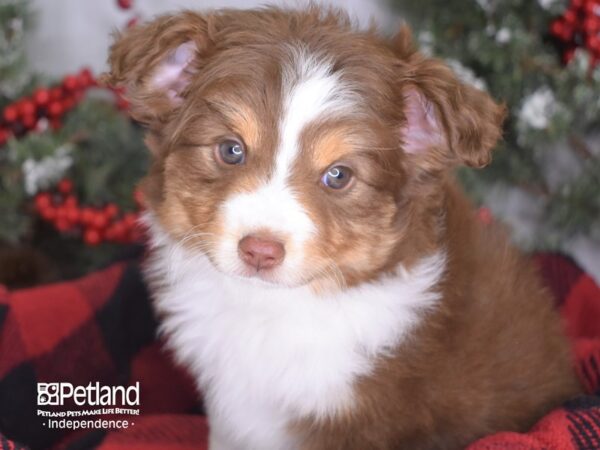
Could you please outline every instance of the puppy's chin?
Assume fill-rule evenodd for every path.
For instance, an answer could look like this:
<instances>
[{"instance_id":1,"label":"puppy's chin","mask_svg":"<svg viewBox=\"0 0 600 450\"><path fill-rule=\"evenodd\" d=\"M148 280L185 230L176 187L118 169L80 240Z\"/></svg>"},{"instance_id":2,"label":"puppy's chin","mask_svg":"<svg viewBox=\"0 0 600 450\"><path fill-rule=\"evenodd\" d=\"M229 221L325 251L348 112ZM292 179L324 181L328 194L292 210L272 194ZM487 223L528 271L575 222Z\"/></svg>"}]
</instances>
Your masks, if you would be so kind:
<instances>
[{"instance_id":1,"label":"puppy's chin","mask_svg":"<svg viewBox=\"0 0 600 450\"><path fill-rule=\"evenodd\" d=\"M266 288L293 288L302 286L302 284L293 284L279 280L276 277L268 275L257 273L259 274L250 274L252 273L245 274L227 273L225 274L233 278L241 281L246 282L254 286Z\"/></svg>"}]
</instances>

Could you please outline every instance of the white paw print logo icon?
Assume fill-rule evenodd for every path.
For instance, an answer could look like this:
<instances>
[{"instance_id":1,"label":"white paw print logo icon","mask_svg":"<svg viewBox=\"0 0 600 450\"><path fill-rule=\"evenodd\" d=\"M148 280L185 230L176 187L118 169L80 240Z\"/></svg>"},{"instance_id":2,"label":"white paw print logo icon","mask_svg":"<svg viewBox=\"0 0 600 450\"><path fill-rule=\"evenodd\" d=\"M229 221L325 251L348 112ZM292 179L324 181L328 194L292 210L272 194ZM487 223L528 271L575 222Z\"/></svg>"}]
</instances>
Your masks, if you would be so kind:
<instances>
[{"instance_id":1,"label":"white paw print logo icon","mask_svg":"<svg viewBox=\"0 0 600 450\"><path fill-rule=\"evenodd\" d=\"M37 394L38 392L37 402L39 406L48 405L59 405L59 383L37 383Z\"/></svg>"}]
</instances>

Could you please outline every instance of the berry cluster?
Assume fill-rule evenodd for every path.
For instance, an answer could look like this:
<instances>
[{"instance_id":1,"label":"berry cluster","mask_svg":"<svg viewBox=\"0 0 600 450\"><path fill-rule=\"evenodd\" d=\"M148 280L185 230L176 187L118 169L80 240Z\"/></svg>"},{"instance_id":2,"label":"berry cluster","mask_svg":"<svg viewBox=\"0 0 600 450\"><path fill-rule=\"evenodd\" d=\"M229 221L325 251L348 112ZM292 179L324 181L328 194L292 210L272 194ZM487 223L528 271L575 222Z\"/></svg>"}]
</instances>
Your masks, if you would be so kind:
<instances>
[{"instance_id":1,"label":"berry cluster","mask_svg":"<svg viewBox=\"0 0 600 450\"><path fill-rule=\"evenodd\" d=\"M100 208L79 205L78 199L73 192L72 180L64 179L58 183L56 192L43 192L36 195L35 208L40 217L53 225L56 230L65 233L80 234L87 244L94 245L104 242L128 243L140 240L143 236L136 224L139 212L122 213L117 205L110 203ZM18 99L5 107L0 118L0 147L11 137L21 137L32 131L43 131L49 126L55 130L61 127L61 118L82 99L87 89L99 85L89 69L83 69L79 73L65 76L60 84L51 88L40 87L35 90L32 95ZM116 106L123 111L128 108L128 103L123 96L123 90L110 88L114 92ZM140 207L139 194L135 194Z\"/></svg>"},{"instance_id":2,"label":"berry cluster","mask_svg":"<svg viewBox=\"0 0 600 450\"><path fill-rule=\"evenodd\" d=\"M12 136L21 137L31 131L45 131L49 125L54 130L61 128L61 118L69 111L74 108L83 97L87 89L99 85L89 69L84 68L77 74L72 74L65 76L60 84L50 88L40 87L35 90L32 95L24 97L14 101L5 107L0 118L0 147ZM103 86L114 93L116 106L121 110L127 110L130 105L124 97L124 89L107 86Z\"/></svg>"},{"instance_id":3,"label":"berry cluster","mask_svg":"<svg viewBox=\"0 0 600 450\"><path fill-rule=\"evenodd\" d=\"M73 182L69 179L63 179L58 183L55 191L38 193L35 198L35 207L36 211L42 219L52 224L55 229L62 233L80 234L87 245L97 245L103 242L124 243L138 242L144 239L143 229L138 225L139 211L142 206L142 198L139 190L133 194L138 207L138 212L122 212L115 203L109 203L101 207L80 206L76 195L73 191Z\"/></svg>"},{"instance_id":4,"label":"berry cluster","mask_svg":"<svg viewBox=\"0 0 600 450\"><path fill-rule=\"evenodd\" d=\"M117 0L117 4L119 7L120 8L125 10L131 8L133 4L133 0Z\"/></svg>"},{"instance_id":5,"label":"berry cluster","mask_svg":"<svg viewBox=\"0 0 600 450\"><path fill-rule=\"evenodd\" d=\"M600 0L571 0L568 9L551 23L550 30L551 35L559 42L562 52L562 59L564 64L569 63L572 59L576 49L581 47L586 49L590 52L591 58L591 67L595 67L600 60Z\"/></svg>"},{"instance_id":6,"label":"berry cluster","mask_svg":"<svg viewBox=\"0 0 600 450\"><path fill-rule=\"evenodd\" d=\"M0 145L4 144L11 136L21 136L32 130L42 131L49 126L55 129L59 128L63 115L73 108L82 98L86 89L96 85L96 81L89 69L83 69L77 74L71 74L64 77L61 84L50 88L42 87L36 89L31 96L24 97L6 106L3 111L0 120Z\"/></svg>"},{"instance_id":7,"label":"berry cluster","mask_svg":"<svg viewBox=\"0 0 600 450\"><path fill-rule=\"evenodd\" d=\"M134 4L133 0L117 0L117 4L120 9L125 10L131 10L134 5ZM127 21L126 26L128 28L135 26L138 22L140 17L139 13L136 13L134 10L134 15Z\"/></svg>"}]
</instances>

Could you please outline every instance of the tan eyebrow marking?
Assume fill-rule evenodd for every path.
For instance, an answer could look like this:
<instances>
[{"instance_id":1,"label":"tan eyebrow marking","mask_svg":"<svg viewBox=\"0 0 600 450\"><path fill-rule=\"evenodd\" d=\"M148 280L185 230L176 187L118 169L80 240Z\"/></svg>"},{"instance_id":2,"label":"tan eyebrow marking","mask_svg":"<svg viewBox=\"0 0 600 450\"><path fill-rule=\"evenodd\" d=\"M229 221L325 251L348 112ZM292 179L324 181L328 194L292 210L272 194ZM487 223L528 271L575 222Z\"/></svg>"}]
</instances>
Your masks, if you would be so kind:
<instances>
[{"instance_id":1,"label":"tan eyebrow marking","mask_svg":"<svg viewBox=\"0 0 600 450\"><path fill-rule=\"evenodd\" d=\"M261 138L261 129L256 114L253 109L234 99L222 99L209 101L210 106L221 114L229 123L234 132L238 133L245 142L247 146L252 147L258 146Z\"/></svg>"},{"instance_id":2,"label":"tan eyebrow marking","mask_svg":"<svg viewBox=\"0 0 600 450\"><path fill-rule=\"evenodd\" d=\"M320 126L306 131L302 139L304 148L309 149L309 153L314 165L321 170L325 169L335 162L352 157L356 153L356 149L361 147L360 138L354 134L350 132L348 128L344 126L338 126L329 128Z\"/></svg>"},{"instance_id":3,"label":"tan eyebrow marking","mask_svg":"<svg viewBox=\"0 0 600 450\"><path fill-rule=\"evenodd\" d=\"M250 108L243 107L243 111L240 110L236 110L236 114L232 117L232 121L236 130L245 141L248 146L253 147L257 147L259 144L261 136L261 129L255 114Z\"/></svg>"}]
</instances>

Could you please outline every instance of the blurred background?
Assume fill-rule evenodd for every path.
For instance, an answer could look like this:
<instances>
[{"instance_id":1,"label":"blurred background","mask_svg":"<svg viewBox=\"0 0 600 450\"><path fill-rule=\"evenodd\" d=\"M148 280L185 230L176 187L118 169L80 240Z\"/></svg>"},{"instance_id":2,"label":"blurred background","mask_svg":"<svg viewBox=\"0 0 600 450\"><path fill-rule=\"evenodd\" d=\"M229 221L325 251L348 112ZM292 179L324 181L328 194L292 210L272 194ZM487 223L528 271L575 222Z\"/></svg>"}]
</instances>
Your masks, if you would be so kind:
<instances>
[{"instance_id":1,"label":"blurred background","mask_svg":"<svg viewBox=\"0 0 600 450\"><path fill-rule=\"evenodd\" d=\"M111 32L133 26L158 14L183 8L246 7L261 5L264 1L220 0L102 0L83 2L79 0L0 0L0 283L15 287L77 277L117 259L136 256L143 247L144 233L135 223L144 203L134 188L148 164L140 128L127 117L127 104L121 93L99 85L96 77L104 70ZM600 281L600 0L332 0L317 2L345 7L362 27L374 22L389 35L404 21L410 24L423 51L445 59L463 80L506 102L510 113L493 165L481 171L461 170L458 176L479 210L480 220L504 222L516 243L526 251L549 250L568 254ZM299 2L271 1L275 4L294 6Z\"/></svg>"}]
</instances>

